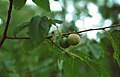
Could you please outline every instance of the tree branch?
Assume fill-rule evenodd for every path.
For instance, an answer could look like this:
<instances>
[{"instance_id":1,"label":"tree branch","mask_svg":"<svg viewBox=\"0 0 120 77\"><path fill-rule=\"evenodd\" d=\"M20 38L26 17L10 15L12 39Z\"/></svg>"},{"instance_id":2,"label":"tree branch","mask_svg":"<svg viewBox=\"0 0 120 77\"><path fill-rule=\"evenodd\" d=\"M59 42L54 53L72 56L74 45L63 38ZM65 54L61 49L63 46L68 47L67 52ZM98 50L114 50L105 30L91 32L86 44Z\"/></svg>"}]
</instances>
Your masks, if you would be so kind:
<instances>
[{"instance_id":1,"label":"tree branch","mask_svg":"<svg viewBox=\"0 0 120 77\"><path fill-rule=\"evenodd\" d=\"M115 27L120 26L120 24L116 24L106 27L93 29L89 29L81 31L76 32L79 33L81 33L90 31L97 30L104 30L108 28L111 28ZM70 35L67 33L65 34L63 34L63 36Z\"/></svg>"},{"instance_id":2,"label":"tree branch","mask_svg":"<svg viewBox=\"0 0 120 77\"><path fill-rule=\"evenodd\" d=\"M4 28L3 36L0 42L0 47L1 47L5 40L7 36L8 29L11 16L12 8L12 6L13 0L9 0L10 4L9 4L8 17L6 23L5 30Z\"/></svg>"},{"instance_id":3,"label":"tree branch","mask_svg":"<svg viewBox=\"0 0 120 77\"><path fill-rule=\"evenodd\" d=\"M120 26L120 24L116 24L106 27L93 29L89 29L81 31L76 32L79 33L81 33L90 31L97 30L104 30L108 28L112 28L115 27ZM10 36L8 37L7 35L6 39L31 39L28 37L14 37ZM63 36L69 35L71 33L66 33L64 34L60 34ZM53 36L48 36L45 38L49 38L48 39L52 37Z\"/></svg>"}]
</instances>

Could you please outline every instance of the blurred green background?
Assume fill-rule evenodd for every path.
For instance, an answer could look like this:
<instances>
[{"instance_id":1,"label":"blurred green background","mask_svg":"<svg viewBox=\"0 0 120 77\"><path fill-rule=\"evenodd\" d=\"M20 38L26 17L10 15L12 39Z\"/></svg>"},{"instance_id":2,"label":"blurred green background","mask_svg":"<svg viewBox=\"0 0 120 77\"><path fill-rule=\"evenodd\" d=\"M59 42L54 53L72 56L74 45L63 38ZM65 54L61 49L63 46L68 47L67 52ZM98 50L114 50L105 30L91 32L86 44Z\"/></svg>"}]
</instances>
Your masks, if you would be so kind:
<instances>
[{"instance_id":1,"label":"blurred green background","mask_svg":"<svg viewBox=\"0 0 120 77\"><path fill-rule=\"evenodd\" d=\"M37 47L33 49L30 51L25 51L24 48L29 46L30 42L24 44L24 40L13 40L7 39L4 43L2 47L0 49L0 77L99 77L95 70L91 69L87 64L82 61L72 58L63 58L65 57L69 57L69 55L63 54L62 54L60 49L55 46L48 40L47 39ZM28 0L28 1L24 7L20 10L15 10L13 6L10 25L8 33L9 36L13 36L13 30L16 25L25 22L30 21L30 20L33 16L38 15L42 16L44 15L50 18L58 19L64 21L63 24L57 24L61 33L67 33L67 31L79 31L87 29L104 27L109 26L113 24L118 24L120 21L120 1L118 0L49 0L50 4L51 12L47 12L42 9L34 4L30 3L30 0ZM93 31L89 32L86 32L81 34L81 40L80 44L74 47L71 46L70 48L66 49L67 51L72 52L79 52L83 54L83 56L87 55L91 59L105 68L111 77L120 77L120 69L116 61L113 57L113 55L114 51L110 40L109 37L106 32L102 31ZM0 0L0 39L1 39L4 29L7 17L8 6L9 4L8 0ZM21 37L26 36L26 29L25 29L17 35L17 36ZM50 31L49 34L53 31L57 34L57 32L56 27L52 26ZM120 27L116 27L111 29L106 29L109 31L116 30L120 30ZM64 60L69 59L66 61Z\"/></svg>"}]
</instances>

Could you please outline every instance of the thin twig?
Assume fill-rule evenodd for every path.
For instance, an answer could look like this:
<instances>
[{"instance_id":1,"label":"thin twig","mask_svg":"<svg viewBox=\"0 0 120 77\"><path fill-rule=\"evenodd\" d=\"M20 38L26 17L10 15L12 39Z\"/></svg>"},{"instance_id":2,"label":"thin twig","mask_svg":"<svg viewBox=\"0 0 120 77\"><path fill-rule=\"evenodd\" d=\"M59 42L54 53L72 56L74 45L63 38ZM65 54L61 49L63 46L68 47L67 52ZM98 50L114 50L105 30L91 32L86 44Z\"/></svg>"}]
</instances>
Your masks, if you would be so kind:
<instances>
[{"instance_id":1,"label":"thin twig","mask_svg":"<svg viewBox=\"0 0 120 77\"><path fill-rule=\"evenodd\" d=\"M28 37L17 37L7 36L6 39L31 39Z\"/></svg>"},{"instance_id":2,"label":"thin twig","mask_svg":"<svg viewBox=\"0 0 120 77\"><path fill-rule=\"evenodd\" d=\"M64 51L62 48L55 43L53 41L50 37L49 40L50 42L51 40L51 43L55 45L57 47L62 51Z\"/></svg>"},{"instance_id":3,"label":"thin twig","mask_svg":"<svg viewBox=\"0 0 120 77\"><path fill-rule=\"evenodd\" d=\"M3 36L0 42L0 47L1 47L5 40L7 36L8 29L10 21L12 9L12 6L13 0L9 0L10 3L8 12L8 16L5 28L3 34Z\"/></svg>"},{"instance_id":4,"label":"thin twig","mask_svg":"<svg viewBox=\"0 0 120 77\"><path fill-rule=\"evenodd\" d=\"M79 33L81 33L90 31L97 30L103 30L108 28L112 28L115 27L120 26L120 24L116 24L106 27L93 29L89 29L81 31L76 32ZM63 34L63 36L70 35L67 33L65 34Z\"/></svg>"},{"instance_id":5,"label":"thin twig","mask_svg":"<svg viewBox=\"0 0 120 77\"><path fill-rule=\"evenodd\" d=\"M103 30L109 28L120 26L120 24L117 24L113 25L106 27L94 29L82 30L84 31L77 32L80 33L89 31L96 30Z\"/></svg>"}]
</instances>

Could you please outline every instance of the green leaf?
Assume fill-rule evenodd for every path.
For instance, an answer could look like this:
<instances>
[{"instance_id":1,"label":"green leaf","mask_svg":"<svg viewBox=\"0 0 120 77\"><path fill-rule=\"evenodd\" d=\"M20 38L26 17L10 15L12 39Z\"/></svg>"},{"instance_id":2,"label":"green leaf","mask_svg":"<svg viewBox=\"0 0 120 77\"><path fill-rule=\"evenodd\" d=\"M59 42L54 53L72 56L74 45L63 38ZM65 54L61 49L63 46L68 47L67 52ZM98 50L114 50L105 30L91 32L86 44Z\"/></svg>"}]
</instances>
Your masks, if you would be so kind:
<instances>
[{"instance_id":1,"label":"green leaf","mask_svg":"<svg viewBox=\"0 0 120 77\"><path fill-rule=\"evenodd\" d=\"M67 77L79 77L80 75L80 68L81 64L79 60L77 59L72 58L70 57L66 57L64 60L63 65L63 69L66 76Z\"/></svg>"},{"instance_id":2,"label":"green leaf","mask_svg":"<svg viewBox=\"0 0 120 77\"><path fill-rule=\"evenodd\" d=\"M84 68L84 65L83 62L85 62L83 60L88 57L88 54L87 53L81 52L79 54L81 55L79 59L71 56L71 55L67 54L65 56L63 59L65 61L63 62L63 69L66 76L65 77L78 77L81 76L81 72L83 72L83 70L81 69ZM76 53L74 53L74 52L76 48L73 48L69 50L68 53L70 53L71 54L72 51L72 54L75 54L76 55L79 56L79 55L77 55L78 53L76 54ZM79 52L79 51L76 51L76 52ZM82 68L81 68L82 67Z\"/></svg>"},{"instance_id":3,"label":"green leaf","mask_svg":"<svg viewBox=\"0 0 120 77\"><path fill-rule=\"evenodd\" d=\"M16 34L20 32L24 29L29 25L29 22L23 22L25 23L18 24L13 30L13 35L16 36Z\"/></svg>"},{"instance_id":4,"label":"green leaf","mask_svg":"<svg viewBox=\"0 0 120 77\"><path fill-rule=\"evenodd\" d=\"M89 48L91 52L95 57L95 58L99 59L101 56L103 50L102 49L99 45L95 44L91 44L90 46L89 44Z\"/></svg>"},{"instance_id":5,"label":"green leaf","mask_svg":"<svg viewBox=\"0 0 120 77\"><path fill-rule=\"evenodd\" d=\"M89 40L87 43L88 48L89 50L96 59L100 59L102 55L103 51L102 47L94 40Z\"/></svg>"},{"instance_id":6,"label":"green leaf","mask_svg":"<svg viewBox=\"0 0 120 77\"><path fill-rule=\"evenodd\" d=\"M85 61L89 66L95 70L96 70L99 75L99 77L110 77L110 76L106 69L103 69L105 68L101 65L93 61L88 58L88 59L85 60Z\"/></svg>"},{"instance_id":7,"label":"green leaf","mask_svg":"<svg viewBox=\"0 0 120 77\"><path fill-rule=\"evenodd\" d=\"M61 24L64 22L60 20L54 20L50 19L51 24L56 25L56 23Z\"/></svg>"},{"instance_id":8,"label":"green leaf","mask_svg":"<svg viewBox=\"0 0 120 77\"><path fill-rule=\"evenodd\" d=\"M50 11L50 7L49 0L32 0L33 2L48 12Z\"/></svg>"},{"instance_id":9,"label":"green leaf","mask_svg":"<svg viewBox=\"0 0 120 77\"><path fill-rule=\"evenodd\" d=\"M14 61L6 60L5 59L4 63L8 70L11 70L9 71L13 70L14 66Z\"/></svg>"},{"instance_id":10,"label":"green leaf","mask_svg":"<svg viewBox=\"0 0 120 77\"><path fill-rule=\"evenodd\" d=\"M40 17L41 16L36 16L32 18L30 23L28 27L29 29L28 34L32 40L33 40L37 43L39 44L44 41L44 40L50 29L51 25L49 20L46 16Z\"/></svg>"},{"instance_id":11,"label":"green leaf","mask_svg":"<svg viewBox=\"0 0 120 77\"><path fill-rule=\"evenodd\" d=\"M11 73L10 72L9 77L19 77L21 76L17 73Z\"/></svg>"},{"instance_id":12,"label":"green leaf","mask_svg":"<svg viewBox=\"0 0 120 77\"><path fill-rule=\"evenodd\" d=\"M113 56L117 61L120 68L120 30L115 30L110 33L110 37L114 50L114 52Z\"/></svg>"},{"instance_id":13,"label":"green leaf","mask_svg":"<svg viewBox=\"0 0 120 77\"><path fill-rule=\"evenodd\" d=\"M39 64L41 65L33 68L32 67L32 71L43 72L47 71L49 69L49 65L53 64L54 62L54 60L50 58L51 59L47 59L41 62L43 63Z\"/></svg>"},{"instance_id":14,"label":"green leaf","mask_svg":"<svg viewBox=\"0 0 120 77\"><path fill-rule=\"evenodd\" d=\"M60 20L55 20L57 19L53 20L53 22L60 24L62 24L64 22Z\"/></svg>"},{"instance_id":15,"label":"green leaf","mask_svg":"<svg viewBox=\"0 0 120 77\"><path fill-rule=\"evenodd\" d=\"M88 56L86 52L85 54L82 50L82 52L78 50L73 53L80 57L79 59L84 62L88 65L90 66L88 67L90 67L96 71L98 73L99 77L110 77L109 74L105 68L104 70L104 67L98 63L96 62L95 62L89 58L89 54ZM73 77L75 77L74 75ZM75 69L75 68L74 67L74 69ZM77 76L76 75L76 77L77 77Z\"/></svg>"},{"instance_id":16,"label":"green leaf","mask_svg":"<svg viewBox=\"0 0 120 77\"><path fill-rule=\"evenodd\" d=\"M58 58L58 69L61 71L63 68L63 64L64 60L59 60Z\"/></svg>"},{"instance_id":17,"label":"green leaf","mask_svg":"<svg viewBox=\"0 0 120 77\"><path fill-rule=\"evenodd\" d=\"M30 39L26 39L28 40L24 40L23 45L24 50L26 51L30 51L34 49L35 47L35 43Z\"/></svg>"},{"instance_id":18,"label":"green leaf","mask_svg":"<svg viewBox=\"0 0 120 77\"><path fill-rule=\"evenodd\" d=\"M13 0L13 4L16 10L20 10L25 4L27 0Z\"/></svg>"}]
</instances>

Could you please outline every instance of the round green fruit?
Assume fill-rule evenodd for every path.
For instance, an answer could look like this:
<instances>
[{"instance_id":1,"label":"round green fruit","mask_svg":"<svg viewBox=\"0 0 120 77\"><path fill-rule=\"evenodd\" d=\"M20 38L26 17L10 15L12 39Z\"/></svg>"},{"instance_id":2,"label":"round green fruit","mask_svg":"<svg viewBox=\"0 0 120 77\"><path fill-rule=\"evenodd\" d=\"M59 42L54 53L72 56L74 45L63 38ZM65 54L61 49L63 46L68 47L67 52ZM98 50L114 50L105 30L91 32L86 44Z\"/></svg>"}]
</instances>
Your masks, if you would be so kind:
<instances>
[{"instance_id":1,"label":"round green fruit","mask_svg":"<svg viewBox=\"0 0 120 77\"><path fill-rule=\"evenodd\" d=\"M70 34L68 37L68 42L69 44L75 46L73 45L77 45L80 41L80 36L77 34Z\"/></svg>"},{"instance_id":2,"label":"round green fruit","mask_svg":"<svg viewBox=\"0 0 120 77\"><path fill-rule=\"evenodd\" d=\"M71 45L68 43L68 39L66 38L61 38L59 41L60 48L61 47L63 48L67 48Z\"/></svg>"}]
</instances>

